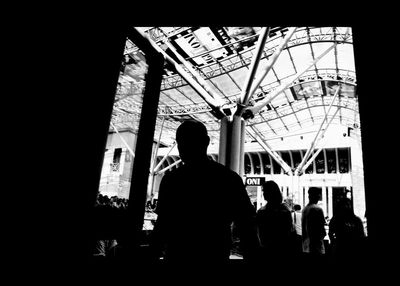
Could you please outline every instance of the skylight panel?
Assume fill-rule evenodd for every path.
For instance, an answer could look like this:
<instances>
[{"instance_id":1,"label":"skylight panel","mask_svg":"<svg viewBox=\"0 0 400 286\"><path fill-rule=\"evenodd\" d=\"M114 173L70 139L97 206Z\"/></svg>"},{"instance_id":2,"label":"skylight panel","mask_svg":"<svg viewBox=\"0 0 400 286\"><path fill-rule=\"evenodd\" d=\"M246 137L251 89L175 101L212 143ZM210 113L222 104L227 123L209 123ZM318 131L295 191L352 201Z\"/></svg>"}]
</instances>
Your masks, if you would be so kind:
<instances>
[{"instance_id":1,"label":"skylight panel","mask_svg":"<svg viewBox=\"0 0 400 286\"><path fill-rule=\"evenodd\" d=\"M229 96L234 95L240 93L240 91L239 89L229 76L225 74L223 74L221 75L216 77L212 79L216 84L224 93L225 95ZM236 79L231 73L230 75L236 80ZM209 83L213 88L212 83Z\"/></svg>"},{"instance_id":2,"label":"skylight panel","mask_svg":"<svg viewBox=\"0 0 400 286\"><path fill-rule=\"evenodd\" d=\"M317 69L336 69L335 59L334 48L333 48L316 63ZM314 43L312 44L315 58L316 58L326 51L327 49L333 45L334 44L330 42L328 43Z\"/></svg>"},{"instance_id":3,"label":"skylight panel","mask_svg":"<svg viewBox=\"0 0 400 286\"><path fill-rule=\"evenodd\" d=\"M339 69L346 70L355 71L354 56L353 50L353 46L349 44L341 44L343 45L338 45L337 49L338 51L338 65Z\"/></svg>"},{"instance_id":4,"label":"skylight panel","mask_svg":"<svg viewBox=\"0 0 400 286\"><path fill-rule=\"evenodd\" d=\"M273 67L279 79L285 78L286 77L295 73L295 71L291 60L287 51L288 50L283 50Z\"/></svg>"},{"instance_id":5,"label":"skylight panel","mask_svg":"<svg viewBox=\"0 0 400 286\"><path fill-rule=\"evenodd\" d=\"M297 46L290 48L290 52L295 66L297 71L298 72L302 71L309 66L313 59L309 45L304 44L304 45Z\"/></svg>"}]
</instances>

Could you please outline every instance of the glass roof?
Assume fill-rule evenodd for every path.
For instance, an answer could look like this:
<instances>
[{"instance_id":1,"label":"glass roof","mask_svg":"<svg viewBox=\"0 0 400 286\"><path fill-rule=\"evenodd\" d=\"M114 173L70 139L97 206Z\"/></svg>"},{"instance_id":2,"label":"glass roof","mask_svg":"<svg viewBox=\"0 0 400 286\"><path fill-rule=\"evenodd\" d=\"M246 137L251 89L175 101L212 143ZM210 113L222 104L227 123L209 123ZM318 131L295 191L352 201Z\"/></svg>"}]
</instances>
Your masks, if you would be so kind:
<instances>
[{"instance_id":1,"label":"glass roof","mask_svg":"<svg viewBox=\"0 0 400 286\"><path fill-rule=\"evenodd\" d=\"M292 27L271 27L260 57L255 79L264 76L245 108L261 108L246 118L246 125L258 131L266 141L275 138L292 134L301 134L302 130L318 129L325 117L330 105L332 107L326 119L328 121L336 114L331 124L345 126L360 125L358 113L355 66L352 41L352 29L347 27L297 27L267 74L263 72L279 49L282 42ZM228 117L234 114L257 50L257 46L263 27L137 27L136 29L147 35L149 39L175 61L191 78L204 80L211 96L222 103L220 107ZM169 147L175 142L175 132L181 121L188 118L193 118L203 122L207 125L212 144L218 144L219 138L220 120L215 116L209 103L184 78L170 63L166 61L161 88L156 129L154 138L157 142L161 131L161 143ZM127 38L123 67L121 71L113 113L112 122L118 129L129 128L136 130L140 113L144 84L144 73L147 68L143 53ZM283 86L288 86L265 104L266 100ZM247 134L246 143L254 139ZM335 98L335 93L340 85L341 89Z\"/></svg>"}]
</instances>

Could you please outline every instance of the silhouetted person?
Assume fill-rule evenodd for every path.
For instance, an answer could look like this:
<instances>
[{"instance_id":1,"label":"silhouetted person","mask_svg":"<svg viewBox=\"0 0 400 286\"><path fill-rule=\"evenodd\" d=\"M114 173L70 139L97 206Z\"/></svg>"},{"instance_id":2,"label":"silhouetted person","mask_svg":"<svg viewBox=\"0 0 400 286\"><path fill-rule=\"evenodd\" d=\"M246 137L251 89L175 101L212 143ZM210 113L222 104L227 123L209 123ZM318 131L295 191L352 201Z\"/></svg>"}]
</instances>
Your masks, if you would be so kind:
<instances>
[{"instance_id":1,"label":"silhouetted person","mask_svg":"<svg viewBox=\"0 0 400 286\"><path fill-rule=\"evenodd\" d=\"M361 263L362 259L365 241L365 236L364 227L361 219L354 214L351 200L347 198L342 198L338 202L333 216L329 223L329 235L332 245L332 253L334 261L340 264Z\"/></svg>"},{"instance_id":2,"label":"silhouetted person","mask_svg":"<svg viewBox=\"0 0 400 286\"><path fill-rule=\"evenodd\" d=\"M183 164L179 168L165 174L160 185L156 212L158 216L152 235L151 248L159 255L163 250L165 261L170 264L191 265L195 263L200 263L205 266L212 264L228 263L231 249L231 223L235 222L240 236L244 259L248 259L253 256L258 244L255 226L255 212L240 176L228 168L207 158L207 150L209 140L206 127L198 121L189 120L182 123L178 128L176 134L177 145Z\"/></svg>"},{"instance_id":3,"label":"silhouetted person","mask_svg":"<svg viewBox=\"0 0 400 286\"><path fill-rule=\"evenodd\" d=\"M267 202L267 204L258 210L256 218L258 229L258 233L262 248L262 252L264 259L268 259L268 262L280 262L292 258L293 252L293 244L292 235L294 230L293 226L291 213L286 204L282 203L282 195L278 185L273 181L267 181L262 185L262 189L264 198Z\"/></svg>"},{"instance_id":4,"label":"silhouetted person","mask_svg":"<svg viewBox=\"0 0 400 286\"><path fill-rule=\"evenodd\" d=\"M321 266L317 264L319 264L325 253L324 240L325 235L326 237L325 224L326 223L323 211L321 207L317 205L321 199L321 195L322 191L321 188L311 187L308 191L309 203L305 207L302 212L302 238L303 252L306 256L306 259L311 260L308 262L315 262L317 266Z\"/></svg>"},{"instance_id":5,"label":"silhouetted person","mask_svg":"<svg viewBox=\"0 0 400 286\"><path fill-rule=\"evenodd\" d=\"M294 248L294 254L298 257L301 255L302 251L302 235L301 218L302 214L301 211L301 207L299 204L295 204L293 208L293 214L292 212L293 218L293 222L295 233L294 241L295 239Z\"/></svg>"}]
</instances>

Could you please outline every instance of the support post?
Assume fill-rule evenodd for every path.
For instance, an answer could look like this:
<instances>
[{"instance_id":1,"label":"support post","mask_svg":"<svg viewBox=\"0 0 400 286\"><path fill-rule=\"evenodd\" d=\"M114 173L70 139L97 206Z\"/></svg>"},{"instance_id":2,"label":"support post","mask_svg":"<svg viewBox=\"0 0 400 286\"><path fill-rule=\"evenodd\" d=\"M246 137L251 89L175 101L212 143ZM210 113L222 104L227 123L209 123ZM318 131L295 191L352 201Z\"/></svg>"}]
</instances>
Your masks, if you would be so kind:
<instances>
[{"instance_id":1,"label":"support post","mask_svg":"<svg viewBox=\"0 0 400 286\"><path fill-rule=\"evenodd\" d=\"M249 93L260 61L264 49L265 43L269 34L270 28L266 27L261 30L255 49L255 52L253 56L251 64L248 71L244 86L240 95L239 102L241 106L245 106L248 104L251 94ZM241 115L243 111L241 108L238 108L237 115Z\"/></svg>"},{"instance_id":2,"label":"support post","mask_svg":"<svg viewBox=\"0 0 400 286\"><path fill-rule=\"evenodd\" d=\"M153 196L154 182L154 177L155 175L153 169L154 171L154 166L156 162L158 150L159 148L161 137L163 130L164 123L165 119L165 117L163 117L162 121L159 135L157 143L155 148L150 168L150 176L149 180L150 180L148 187L148 196L152 197Z\"/></svg>"},{"instance_id":3,"label":"support post","mask_svg":"<svg viewBox=\"0 0 400 286\"><path fill-rule=\"evenodd\" d=\"M140 240L140 236L143 226L146 198L154 136L158 105L163 71L164 61L162 54L152 49L148 42L137 31L132 30L130 34L133 38L135 44L145 52L146 56L146 61L148 65L148 70L145 77L146 84L143 95L143 101L141 114L136 145L136 154L132 171L129 199L128 212L128 217L129 225L126 225L128 248L128 252L132 255L138 254Z\"/></svg>"},{"instance_id":4,"label":"support post","mask_svg":"<svg viewBox=\"0 0 400 286\"><path fill-rule=\"evenodd\" d=\"M226 166L227 164L226 156L228 148L227 140L228 136L228 126L229 122L228 117L223 117L220 123L220 134L219 147L218 162L221 164Z\"/></svg>"},{"instance_id":5,"label":"support post","mask_svg":"<svg viewBox=\"0 0 400 286\"><path fill-rule=\"evenodd\" d=\"M232 122L230 122L232 128L230 134L231 134L230 139L229 161L229 168L239 174L240 165L241 137L241 133L242 117L234 115L233 118Z\"/></svg>"},{"instance_id":6,"label":"support post","mask_svg":"<svg viewBox=\"0 0 400 286\"><path fill-rule=\"evenodd\" d=\"M239 165L239 174L243 179L244 173L244 158L245 132L246 124L245 120L242 119L241 122L240 142L240 151L239 156L240 160Z\"/></svg>"}]
</instances>

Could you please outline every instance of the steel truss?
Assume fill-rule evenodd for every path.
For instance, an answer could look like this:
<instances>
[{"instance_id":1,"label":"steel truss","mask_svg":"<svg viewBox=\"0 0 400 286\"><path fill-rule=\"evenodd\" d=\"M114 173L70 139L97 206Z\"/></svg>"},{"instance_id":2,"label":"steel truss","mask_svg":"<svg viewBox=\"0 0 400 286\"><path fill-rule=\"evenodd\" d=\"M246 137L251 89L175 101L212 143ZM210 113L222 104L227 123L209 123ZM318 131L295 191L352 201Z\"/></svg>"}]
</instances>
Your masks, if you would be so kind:
<instances>
[{"instance_id":1,"label":"steel truss","mask_svg":"<svg viewBox=\"0 0 400 286\"><path fill-rule=\"evenodd\" d=\"M294 102L290 105L278 108L274 110L265 111L261 111L263 117L259 116L255 116L254 118L248 120L249 124L257 124L262 123L281 118L286 116L293 115L297 112L309 109L309 108L327 106L332 103L332 97L328 96L323 96L321 101L321 96L311 98L307 99L302 99ZM333 106L339 107L347 109L358 112L358 107L356 99L352 98L348 98L342 97L341 101L339 98L334 99ZM314 119L318 117L314 117ZM297 122L294 124L298 124Z\"/></svg>"},{"instance_id":2,"label":"steel truss","mask_svg":"<svg viewBox=\"0 0 400 286\"><path fill-rule=\"evenodd\" d=\"M310 35L307 34L307 28L302 29L297 29L294 34L288 42L284 50L297 46L305 44L325 42L330 42L339 44L342 43L352 44L352 36L346 32L344 28L336 28L336 39L333 32L322 32L320 28L310 28ZM241 51L240 53L234 54L225 58L205 66L199 68L205 76L205 79L209 79L241 68L250 65L253 55L250 51L254 50L254 47ZM162 84L162 90L178 87L185 84L185 82L180 75L175 74L170 76L164 77ZM271 47L265 47L262 59L272 56L276 49L280 46L280 42ZM331 27L328 31L333 31ZM277 39L274 37L269 40ZM267 40L266 46L269 44Z\"/></svg>"}]
</instances>

